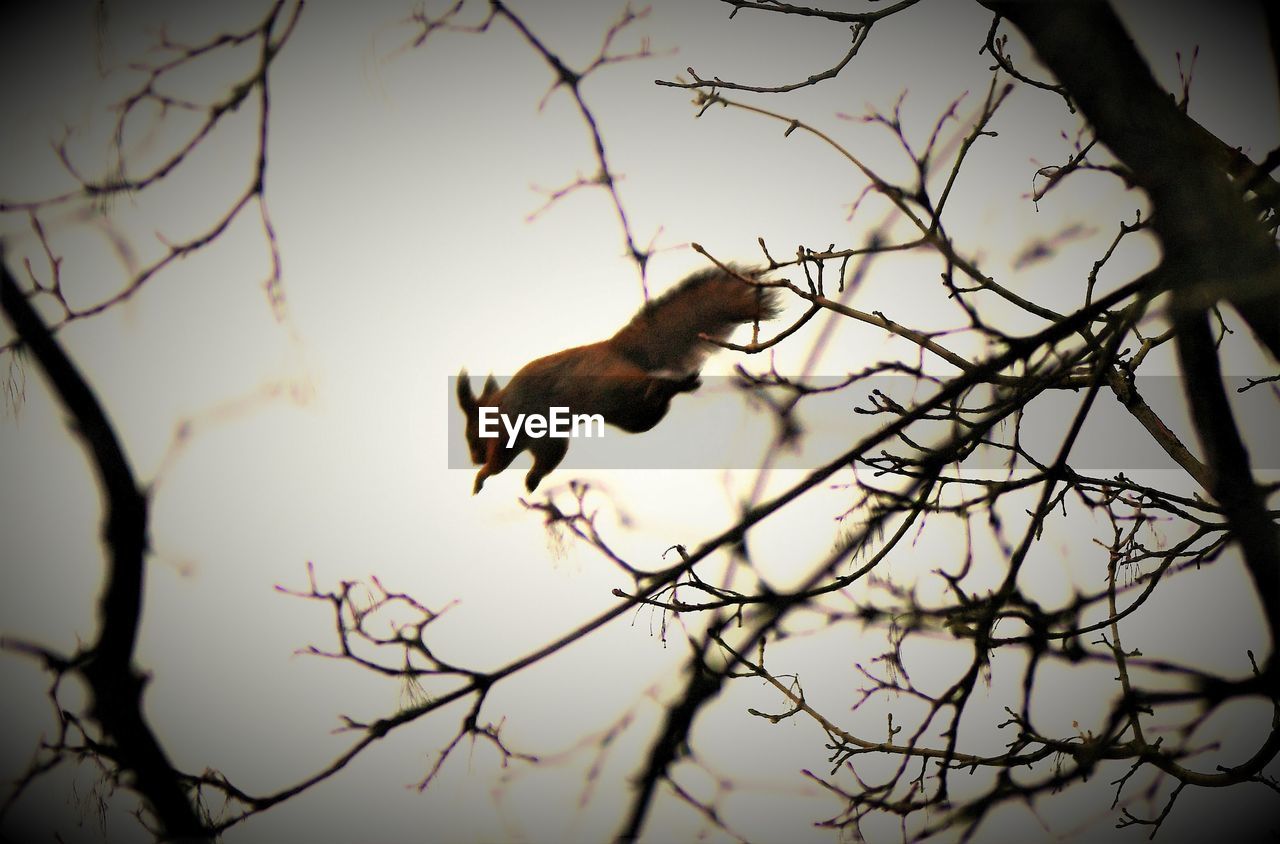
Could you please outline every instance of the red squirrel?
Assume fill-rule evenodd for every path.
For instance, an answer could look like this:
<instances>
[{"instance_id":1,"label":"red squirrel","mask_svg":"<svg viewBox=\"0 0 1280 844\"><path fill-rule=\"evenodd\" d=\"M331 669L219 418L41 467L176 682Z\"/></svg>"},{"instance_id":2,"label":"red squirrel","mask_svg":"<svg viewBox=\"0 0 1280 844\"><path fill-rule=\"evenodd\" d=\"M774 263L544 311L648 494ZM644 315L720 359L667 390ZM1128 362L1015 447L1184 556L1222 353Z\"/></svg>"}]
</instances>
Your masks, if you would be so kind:
<instances>
[{"instance_id":1,"label":"red squirrel","mask_svg":"<svg viewBox=\"0 0 1280 844\"><path fill-rule=\"evenodd\" d=\"M486 479L505 470L522 451L531 451L534 462L524 481L529 493L561 462L567 452L568 439L562 436L530 436L530 428L509 422L534 413L549 418L554 407L574 414L599 415L608 423L632 434L652 429L666 414L673 395L698 389L701 364L715 346L703 337L723 342L738 325L774 318L780 310L776 290L745 283L733 273L753 279L757 272L714 268L692 274L671 290L643 306L623 328L607 340L567 349L532 361L520 369L503 389L490 374L478 399L465 369L458 374L457 399L466 416L465 434L473 464L479 465L472 493L479 493Z\"/></svg>"}]
</instances>

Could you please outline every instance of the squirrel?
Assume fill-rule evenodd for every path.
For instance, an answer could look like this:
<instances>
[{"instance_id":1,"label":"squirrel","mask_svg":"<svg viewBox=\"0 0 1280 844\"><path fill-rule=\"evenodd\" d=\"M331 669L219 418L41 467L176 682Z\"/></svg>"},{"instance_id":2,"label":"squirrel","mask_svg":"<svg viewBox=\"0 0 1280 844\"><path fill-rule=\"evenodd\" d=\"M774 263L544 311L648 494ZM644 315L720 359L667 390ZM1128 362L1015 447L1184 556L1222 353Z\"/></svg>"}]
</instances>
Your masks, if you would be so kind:
<instances>
[{"instance_id":1,"label":"squirrel","mask_svg":"<svg viewBox=\"0 0 1280 844\"><path fill-rule=\"evenodd\" d=\"M529 427L502 428L521 414L541 414L545 419L552 408L568 409L574 414L600 415L605 422L632 434L650 430L665 416L674 395L695 391L700 385L699 370L714 346L708 339L723 342L738 325L774 318L780 310L776 290L742 281L759 277L760 271L714 268L698 271L661 296L645 304L623 328L607 340L567 349L537 359L523 366L503 389L490 374L477 398L465 368L458 374L457 399L466 417L465 435L473 464L479 465L472 494L480 492L486 479L502 472L525 449L533 454L533 464L524 481L529 493L563 460L569 445L564 436L530 436ZM482 425L487 425L488 434L481 437Z\"/></svg>"}]
</instances>

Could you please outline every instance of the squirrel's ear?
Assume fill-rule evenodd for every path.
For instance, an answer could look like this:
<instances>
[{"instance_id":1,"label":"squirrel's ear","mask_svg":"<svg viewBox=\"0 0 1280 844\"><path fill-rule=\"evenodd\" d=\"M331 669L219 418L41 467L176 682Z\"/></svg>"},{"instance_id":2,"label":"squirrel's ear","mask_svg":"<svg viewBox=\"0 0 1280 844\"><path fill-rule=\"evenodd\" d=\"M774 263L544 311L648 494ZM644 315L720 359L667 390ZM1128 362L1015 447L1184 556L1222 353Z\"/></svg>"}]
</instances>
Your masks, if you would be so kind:
<instances>
[{"instance_id":1,"label":"squirrel's ear","mask_svg":"<svg viewBox=\"0 0 1280 844\"><path fill-rule=\"evenodd\" d=\"M464 412L471 413L477 408L477 401L473 393L469 376L464 367L460 372L457 378L457 388L456 392L459 403Z\"/></svg>"},{"instance_id":2,"label":"squirrel's ear","mask_svg":"<svg viewBox=\"0 0 1280 844\"><path fill-rule=\"evenodd\" d=\"M497 394L500 390L498 383L492 374L487 377L480 398L481 401L487 401Z\"/></svg>"}]
</instances>

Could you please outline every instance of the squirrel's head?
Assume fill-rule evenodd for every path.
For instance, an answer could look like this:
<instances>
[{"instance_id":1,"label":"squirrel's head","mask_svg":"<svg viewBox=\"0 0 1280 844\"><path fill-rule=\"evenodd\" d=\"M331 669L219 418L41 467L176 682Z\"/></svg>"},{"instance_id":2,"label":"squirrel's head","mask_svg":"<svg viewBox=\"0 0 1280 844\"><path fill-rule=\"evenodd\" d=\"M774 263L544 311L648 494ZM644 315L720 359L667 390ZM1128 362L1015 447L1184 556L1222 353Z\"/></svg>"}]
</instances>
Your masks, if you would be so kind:
<instances>
[{"instance_id":1,"label":"squirrel's head","mask_svg":"<svg viewBox=\"0 0 1280 844\"><path fill-rule=\"evenodd\" d=\"M465 437L473 464L481 464L486 461L488 443L479 437L479 411L482 406L497 406L500 389L492 374L487 378L479 398L473 394L470 378L464 368L459 374L457 381L457 396L459 404L465 415Z\"/></svg>"},{"instance_id":2,"label":"squirrel's head","mask_svg":"<svg viewBox=\"0 0 1280 844\"><path fill-rule=\"evenodd\" d=\"M486 380L479 398L473 393L469 375L464 368L457 378L457 396L459 404L465 415L465 437L473 464L482 466L476 479L473 494L479 491L488 475L499 473L506 465L498 466L497 454L499 442L496 438L483 439L479 435L479 416L481 407L499 406L501 390L492 374Z\"/></svg>"}]
</instances>

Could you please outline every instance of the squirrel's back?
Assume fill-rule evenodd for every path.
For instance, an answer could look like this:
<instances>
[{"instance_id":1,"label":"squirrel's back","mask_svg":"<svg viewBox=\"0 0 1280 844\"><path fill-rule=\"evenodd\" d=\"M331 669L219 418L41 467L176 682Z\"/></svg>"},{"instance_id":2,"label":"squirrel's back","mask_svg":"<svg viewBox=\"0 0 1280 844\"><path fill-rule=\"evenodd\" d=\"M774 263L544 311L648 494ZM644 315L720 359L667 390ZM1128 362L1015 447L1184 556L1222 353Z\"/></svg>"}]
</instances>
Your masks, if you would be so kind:
<instances>
[{"instance_id":1,"label":"squirrel's back","mask_svg":"<svg viewBox=\"0 0 1280 844\"><path fill-rule=\"evenodd\" d=\"M625 356L647 371L685 374L696 371L705 357L715 347L699 337L704 335L719 341L725 340L738 325L773 318L780 310L776 290L746 283L732 273L713 267L693 274L673 288L645 305L609 342L614 351ZM734 273L753 280L759 273L734 268Z\"/></svg>"}]
</instances>

